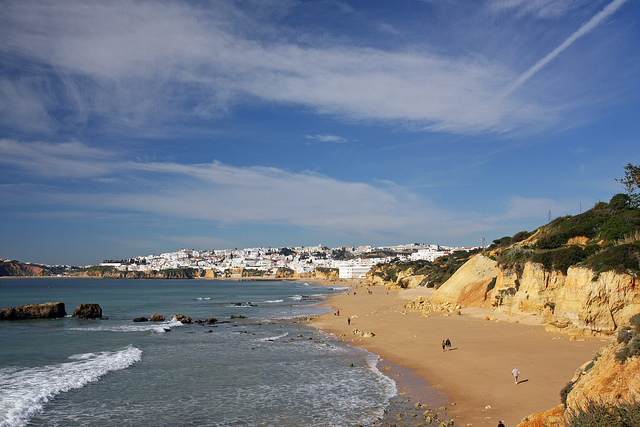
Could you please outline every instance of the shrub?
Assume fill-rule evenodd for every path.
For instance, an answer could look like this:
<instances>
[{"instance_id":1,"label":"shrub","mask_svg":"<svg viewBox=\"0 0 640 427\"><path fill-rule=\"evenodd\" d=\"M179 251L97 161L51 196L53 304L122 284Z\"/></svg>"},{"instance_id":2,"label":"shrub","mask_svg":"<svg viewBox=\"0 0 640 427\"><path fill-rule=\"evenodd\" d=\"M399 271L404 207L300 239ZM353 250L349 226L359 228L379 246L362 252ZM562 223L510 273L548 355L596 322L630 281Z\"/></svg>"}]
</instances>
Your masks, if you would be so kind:
<instances>
[{"instance_id":1,"label":"shrub","mask_svg":"<svg viewBox=\"0 0 640 427\"><path fill-rule=\"evenodd\" d=\"M521 241L525 240L532 235L532 233L527 231L523 231L516 233L511 239L511 244L517 243Z\"/></svg>"},{"instance_id":2,"label":"shrub","mask_svg":"<svg viewBox=\"0 0 640 427\"><path fill-rule=\"evenodd\" d=\"M607 248L591 257L585 264L597 272L607 271L611 270L619 272L629 272L636 273L640 272L640 264L639 260L640 254L640 244L636 243L629 243Z\"/></svg>"},{"instance_id":3,"label":"shrub","mask_svg":"<svg viewBox=\"0 0 640 427\"><path fill-rule=\"evenodd\" d=\"M630 199L628 195L623 193L618 193L612 197L609 203L609 207L616 210L623 210L629 207Z\"/></svg>"},{"instance_id":4,"label":"shrub","mask_svg":"<svg viewBox=\"0 0 640 427\"><path fill-rule=\"evenodd\" d=\"M611 217L604 223L600 231L600 236L604 239L610 241L620 239L624 237L629 234L632 234L637 228L637 227L617 217Z\"/></svg>"},{"instance_id":5,"label":"shrub","mask_svg":"<svg viewBox=\"0 0 640 427\"><path fill-rule=\"evenodd\" d=\"M636 333L640 333L640 313L638 313L630 318L630 325L635 328L636 332Z\"/></svg>"},{"instance_id":6,"label":"shrub","mask_svg":"<svg viewBox=\"0 0 640 427\"><path fill-rule=\"evenodd\" d=\"M568 427L625 427L640 426L640 404L636 403L622 403L614 406L601 403L589 402L585 408L581 408L568 415L568 421L564 424Z\"/></svg>"},{"instance_id":7,"label":"shrub","mask_svg":"<svg viewBox=\"0 0 640 427\"><path fill-rule=\"evenodd\" d=\"M575 384L576 383L571 381L560 391L561 403L566 406L566 402L568 394L570 393L573 388Z\"/></svg>"},{"instance_id":8,"label":"shrub","mask_svg":"<svg viewBox=\"0 0 640 427\"><path fill-rule=\"evenodd\" d=\"M562 248L536 254L532 256L531 261L543 264L547 270L559 270L566 274L569 267L577 264L585 260L596 251L596 246L587 246L587 248L583 249L578 246L569 246L571 247Z\"/></svg>"},{"instance_id":9,"label":"shrub","mask_svg":"<svg viewBox=\"0 0 640 427\"><path fill-rule=\"evenodd\" d=\"M634 335L632 329L625 327L623 327L618 333L617 338L617 342L619 343L623 343L627 344L630 342Z\"/></svg>"},{"instance_id":10,"label":"shrub","mask_svg":"<svg viewBox=\"0 0 640 427\"><path fill-rule=\"evenodd\" d=\"M635 335L628 344L628 357L633 357L640 356L640 335Z\"/></svg>"}]
</instances>

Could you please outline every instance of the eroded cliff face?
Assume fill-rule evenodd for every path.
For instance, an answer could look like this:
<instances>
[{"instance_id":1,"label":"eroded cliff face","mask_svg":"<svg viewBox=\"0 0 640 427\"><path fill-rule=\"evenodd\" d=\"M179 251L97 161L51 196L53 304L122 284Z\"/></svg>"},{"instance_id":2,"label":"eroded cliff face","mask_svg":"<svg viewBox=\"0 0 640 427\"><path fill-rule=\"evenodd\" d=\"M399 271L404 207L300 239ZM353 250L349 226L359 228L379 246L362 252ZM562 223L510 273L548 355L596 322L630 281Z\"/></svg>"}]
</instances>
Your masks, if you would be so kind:
<instances>
[{"instance_id":1,"label":"eroded cliff face","mask_svg":"<svg viewBox=\"0 0 640 427\"><path fill-rule=\"evenodd\" d=\"M453 274L434 294L431 298L431 302L435 304L454 304L463 307L480 306L484 304L487 296L487 291L490 285L499 274L498 262L482 255L476 255L468 261Z\"/></svg>"},{"instance_id":2,"label":"eroded cliff face","mask_svg":"<svg viewBox=\"0 0 640 427\"><path fill-rule=\"evenodd\" d=\"M527 416L517 427L564 427L565 423L572 415L594 403L608 406L612 406L640 401L640 357L632 357L622 364L616 360L616 353L625 345L613 343L599 350L592 361L587 362L577 370L570 382L570 390L566 398L566 405L560 405L547 411Z\"/></svg>"},{"instance_id":3,"label":"eroded cliff face","mask_svg":"<svg viewBox=\"0 0 640 427\"><path fill-rule=\"evenodd\" d=\"M26 264L15 262L0 262L0 276L49 276L52 274L51 271L44 268L36 265Z\"/></svg>"},{"instance_id":4,"label":"eroded cliff face","mask_svg":"<svg viewBox=\"0 0 640 427\"><path fill-rule=\"evenodd\" d=\"M636 313L640 312L640 285L636 277L611 271L597 274L590 269L578 267L569 267L566 275L559 271L548 271L541 264L530 262L513 266L503 266L483 255L477 255L462 267L444 284L433 295L430 302L436 305L449 304L465 307L483 307L510 314L535 314L541 316L541 321L549 322L551 327L586 333L599 332L610 333Z\"/></svg>"}]
</instances>

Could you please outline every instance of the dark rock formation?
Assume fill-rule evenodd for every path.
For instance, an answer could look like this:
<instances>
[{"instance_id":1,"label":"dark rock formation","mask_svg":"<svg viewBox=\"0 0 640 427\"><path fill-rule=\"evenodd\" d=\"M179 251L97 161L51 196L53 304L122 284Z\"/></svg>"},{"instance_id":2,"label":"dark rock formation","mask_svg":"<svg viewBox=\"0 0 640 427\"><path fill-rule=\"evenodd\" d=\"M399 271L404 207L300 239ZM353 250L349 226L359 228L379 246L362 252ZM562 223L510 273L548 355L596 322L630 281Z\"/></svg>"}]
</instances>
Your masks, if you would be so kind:
<instances>
[{"instance_id":1,"label":"dark rock formation","mask_svg":"<svg viewBox=\"0 0 640 427\"><path fill-rule=\"evenodd\" d=\"M192 323L192 319L191 317L187 317L182 314L177 314L174 316L176 320L177 320L184 324L190 324Z\"/></svg>"},{"instance_id":2,"label":"dark rock formation","mask_svg":"<svg viewBox=\"0 0 640 427\"><path fill-rule=\"evenodd\" d=\"M149 320L154 322L158 322L165 321L165 317L161 315L154 313L150 318Z\"/></svg>"},{"instance_id":3,"label":"dark rock formation","mask_svg":"<svg viewBox=\"0 0 640 427\"><path fill-rule=\"evenodd\" d=\"M133 322L146 322L150 320L145 317L137 317L139 318L135 318L134 317Z\"/></svg>"},{"instance_id":4,"label":"dark rock formation","mask_svg":"<svg viewBox=\"0 0 640 427\"><path fill-rule=\"evenodd\" d=\"M49 302L42 304L33 304L16 307L6 308L0 311L0 320L14 320L27 319L50 318L57 318L66 316L65 304L61 302Z\"/></svg>"},{"instance_id":5,"label":"dark rock formation","mask_svg":"<svg viewBox=\"0 0 640 427\"><path fill-rule=\"evenodd\" d=\"M102 317L102 309L98 304L94 303L87 304L81 304L73 311L72 317L84 318L93 319Z\"/></svg>"}]
</instances>

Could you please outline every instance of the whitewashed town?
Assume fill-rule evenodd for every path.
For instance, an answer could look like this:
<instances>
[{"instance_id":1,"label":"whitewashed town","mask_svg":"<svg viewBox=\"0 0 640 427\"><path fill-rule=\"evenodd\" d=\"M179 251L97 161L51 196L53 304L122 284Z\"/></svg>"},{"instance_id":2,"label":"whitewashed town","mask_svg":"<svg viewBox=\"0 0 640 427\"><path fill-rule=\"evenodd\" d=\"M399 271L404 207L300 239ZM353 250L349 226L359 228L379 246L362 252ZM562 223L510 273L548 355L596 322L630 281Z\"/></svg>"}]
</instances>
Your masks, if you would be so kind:
<instances>
[{"instance_id":1,"label":"whitewashed town","mask_svg":"<svg viewBox=\"0 0 640 427\"><path fill-rule=\"evenodd\" d=\"M180 268L192 268L200 270L211 270L223 273L228 270L239 269L251 269L267 272L274 272L280 268L288 268L299 274L311 272L318 268L329 268L339 270L339 278L362 278L376 264L389 262L398 259L402 261L426 260L432 262L438 258L458 250L468 251L476 248L462 248L428 244L411 243L411 244L381 247L363 246L356 247L346 246L330 249L322 245L303 247L226 249L222 250L192 250L183 249L179 251L115 261L111 260L105 261L99 265L113 267L121 271L135 271L162 270Z\"/></svg>"}]
</instances>

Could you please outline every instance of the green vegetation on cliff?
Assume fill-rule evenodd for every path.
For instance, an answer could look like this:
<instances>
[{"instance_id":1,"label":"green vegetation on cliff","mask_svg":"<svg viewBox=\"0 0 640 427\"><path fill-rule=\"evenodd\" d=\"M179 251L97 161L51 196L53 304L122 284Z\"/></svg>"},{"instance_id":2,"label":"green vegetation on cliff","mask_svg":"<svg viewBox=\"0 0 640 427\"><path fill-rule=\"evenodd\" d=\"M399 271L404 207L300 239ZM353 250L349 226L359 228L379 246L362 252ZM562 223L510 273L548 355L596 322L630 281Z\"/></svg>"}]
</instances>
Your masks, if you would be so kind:
<instances>
[{"instance_id":1,"label":"green vegetation on cliff","mask_svg":"<svg viewBox=\"0 0 640 427\"><path fill-rule=\"evenodd\" d=\"M424 260L412 261L406 261L396 260L389 263L385 263L379 264L373 267L369 274L370 276L379 277L386 282L390 282L402 287L407 286L398 276L416 276L421 275L425 276L421 284L428 287L438 287L448 280L455 272L460 267L473 255L480 250L470 251L456 251L449 255L442 256L433 262Z\"/></svg>"},{"instance_id":2,"label":"green vegetation on cliff","mask_svg":"<svg viewBox=\"0 0 640 427\"><path fill-rule=\"evenodd\" d=\"M630 207L626 194L616 194L609 203L600 202L588 211L576 216L567 216L556 219L532 233L524 232L516 234L513 238L506 237L495 241L489 249L497 261L503 264L511 264L529 261L541 263L549 270L558 270L566 273L570 266L582 266L590 268L597 272L612 271L636 275L640 272L640 208Z\"/></svg>"}]
</instances>

